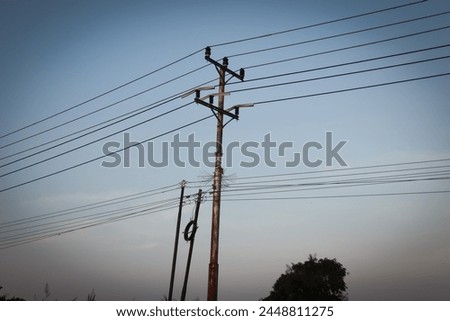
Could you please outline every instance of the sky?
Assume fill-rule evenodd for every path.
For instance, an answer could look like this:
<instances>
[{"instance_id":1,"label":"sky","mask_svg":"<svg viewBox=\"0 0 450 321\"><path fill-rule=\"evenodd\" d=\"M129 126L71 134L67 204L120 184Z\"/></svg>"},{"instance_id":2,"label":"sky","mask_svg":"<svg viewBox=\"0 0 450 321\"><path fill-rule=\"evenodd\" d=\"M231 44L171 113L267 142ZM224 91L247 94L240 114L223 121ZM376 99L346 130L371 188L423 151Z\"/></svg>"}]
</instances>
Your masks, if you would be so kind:
<instances>
[{"instance_id":1,"label":"sky","mask_svg":"<svg viewBox=\"0 0 450 321\"><path fill-rule=\"evenodd\" d=\"M185 125L211 115L211 110L195 103L174 111L193 100L193 95L170 102L89 135L71 134L204 84L217 85L217 71L205 61L203 49L211 45L211 57L220 62L227 55L231 70L246 69L244 83L231 79L226 86L225 107L255 102L254 108L241 108L239 121L231 121L224 129L224 146L251 144L245 151L238 147L225 157L225 183L221 207L219 300L257 300L266 296L288 264L305 261L309 254L336 259L350 272L346 279L350 300L450 300L450 217L449 213L450 97L448 75L357 90L349 89L450 73L448 14L380 28L375 27L450 11L450 4L444 0L430 0L396 9L325 24L321 23L410 3L414 1L310 1L113 1L0 1L0 109L0 285L8 293L31 300L44 298L45 284L49 284L51 300L85 299L93 288L98 300L159 300L168 294L180 182L187 180L186 195L192 195L183 208L183 229L194 213L194 195L200 188L209 193L213 169L203 162L204 147L215 141L216 122L214 117L181 129ZM211 223L211 197L208 193L201 205L187 299L206 299ZM57 219L81 219L86 215L114 213L127 207L123 215L150 208L155 211L124 220L81 229L42 230L55 227ZM200 145L193 155L201 166L190 165L186 148L178 155L186 166L177 166L173 149L168 148L167 167L149 166L149 151L156 161L162 160L164 148L178 139L186 142L191 134ZM105 144L112 144L110 152L125 147L125 132L132 143L151 139L152 145L142 144L142 156L136 147L130 148L130 166L103 167L102 162L115 160L110 156L102 158ZM173 298L177 298L181 292L188 245L181 237ZM312 141L324 148L309 148L309 160L325 160L318 167L308 167L303 161L291 168L287 164ZM265 153L262 143L269 134L275 144L291 143L283 155L274 149L268 153L275 166L263 162ZM84 211L82 206L153 190L143 197ZM338 152L346 166L334 159L326 165L327 135L331 135L330 149L345 141ZM370 179L372 183L353 186L331 186L334 179ZM285 178L293 178L292 183L313 185L270 190L270 186ZM415 174L413 181L377 182L388 175ZM226 43L316 24L321 25L230 44ZM27 155L59 143L77 136L74 140L22 160ZM310 79L288 85L241 91L241 89ZM20 241L49 234L56 236L19 245ZM379 70L336 77L327 76L375 68ZM305 72L257 81L253 79L299 71ZM35 221L43 215L58 212L67 214ZM353 64L345 63L385 56L392 57ZM67 171L63 169L94 159L99 159ZM309 97L280 101L266 102L300 95ZM89 145L58 157L54 156L85 144ZM264 64L295 57L299 58L276 64ZM249 167L256 153L261 161ZM22 219L27 224L9 225ZM251 52L274 47L283 47L259 52ZM140 168L139 156L146 161ZM63 170L48 178L40 177ZM142 125L124 130L146 120ZM254 185L265 189L249 189Z\"/></svg>"}]
</instances>

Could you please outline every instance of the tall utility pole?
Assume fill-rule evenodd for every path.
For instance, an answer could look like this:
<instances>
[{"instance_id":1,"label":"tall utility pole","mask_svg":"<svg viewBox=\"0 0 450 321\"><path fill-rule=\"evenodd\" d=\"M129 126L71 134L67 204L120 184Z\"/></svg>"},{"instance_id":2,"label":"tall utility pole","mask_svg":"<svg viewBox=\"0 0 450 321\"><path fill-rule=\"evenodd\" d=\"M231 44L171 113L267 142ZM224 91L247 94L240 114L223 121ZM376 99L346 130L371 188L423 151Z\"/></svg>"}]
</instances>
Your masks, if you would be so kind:
<instances>
[{"instance_id":1,"label":"tall utility pole","mask_svg":"<svg viewBox=\"0 0 450 321\"><path fill-rule=\"evenodd\" d=\"M217 123L216 145L215 162L215 168L213 182L213 193L212 216L211 243L210 258L208 282L208 290L207 299L210 301L216 301L218 294L218 272L219 266L218 262L219 240L220 212L222 178L223 173L222 162L223 151L222 153L223 131L223 113L221 112L224 108L225 77L227 65L227 62L224 58L223 64L218 68L219 76L219 89L218 104Z\"/></svg>"},{"instance_id":2,"label":"tall utility pole","mask_svg":"<svg viewBox=\"0 0 450 321\"><path fill-rule=\"evenodd\" d=\"M220 210L222 181L223 170L222 165L222 158L223 154L222 150L223 128L228 122L224 124L224 115L231 117L230 121L234 119L238 119L239 111L239 107L249 107L249 105L239 105L226 110L224 108L225 85L227 84L226 75L229 74L231 78L235 77L243 81L244 77L244 69L240 69L240 73L238 74L228 68L228 57L223 58L222 64L210 58L211 54L211 50L208 46L205 50L205 59L214 65L219 74L219 91L217 94L209 95L209 103L200 98L200 90L196 90L196 95L195 102L203 105L211 109L217 119L216 151L215 156L215 167L213 183L213 199L212 214L211 237L211 242L210 259L208 281L208 290L207 299L210 301L216 301L218 297L218 278L219 266L218 262L219 242ZM218 106L213 105L214 96L218 95ZM230 112L234 110L235 113Z\"/></svg>"}]
</instances>

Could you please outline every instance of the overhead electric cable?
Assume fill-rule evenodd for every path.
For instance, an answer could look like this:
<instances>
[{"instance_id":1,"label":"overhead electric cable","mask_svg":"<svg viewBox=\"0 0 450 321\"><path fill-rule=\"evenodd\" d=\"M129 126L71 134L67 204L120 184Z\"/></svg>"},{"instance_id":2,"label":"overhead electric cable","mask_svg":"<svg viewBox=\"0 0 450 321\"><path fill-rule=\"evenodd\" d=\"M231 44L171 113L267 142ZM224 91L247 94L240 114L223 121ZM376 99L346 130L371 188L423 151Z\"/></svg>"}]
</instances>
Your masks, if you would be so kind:
<instances>
[{"instance_id":1,"label":"overhead electric cable","mask_svg":"<svg viewBox=\"0 0 450 321\"><path fill-rule=\"evenodd\" d=\"M337 172L344 171L367 170L367 169L380 168L399 166L415 165L424 164L446 162L450 162L450 158L440 158L442 159L437 159L419 160L413 161L392 163L375 165L360 166L352 167L345 167L330 169L318 170L303 172L286 173L263 175L250 176L238 177L233 180L239 180L256 179L263 178L280 177L296 175L303 175L321 173ZM438 168L441 166L449 166L447 165L440 165ZM437 168L433 166L432 168Z\"/></svg>"},{"instance_id":2,"label":"overhead electric cable","mask_svg":"<svg viewBox=\"0 0 450 321\"><path fill-rule=\"evenodd\" d=\"M288 187L290 189L280 192L288 192L297 191L291 188L297 185L304 187L298 190L312 190L311 186L318 185L316 189L320 189L338 187L351 187L350 184L357 186L381 184L400 182L410 182L422 180L430 180L445 179L438 176L430 177L425 177L431 175L444 174L448 175L448 170L442 171L420 172L424 170L448 168L450 165L432 165L434 166L407 168L391 169L379 171L353 173L352 172L341 175L333 175L313 177L304 177L296 178L304 181L310 179L318 179L322 181L310 183L290 184L287 186L261 186L265 189L283 188ZM331 172L341 170L359 170L388 167L427 164L450 161L450 159L435 159L431 160L426 160L397 163L363 166L351 168L345 168L307 172L252 176L238 178L244 180L249 179L277 177L316 173ZM3 244L0 244L0 248L14 246L20 243L39 239L42 233L52 233L48 229L40 230L9 237ZM333 181L323 181L323 179L333 176L350 176L353 175L366 176L348 180L348 179ZM102 212L86 216L87 217L97 219L103 218L107 212ZM164 192L175 185L170 185L162 188L151 190L155 192ZM58 225L57 233L61 233L60 229L74 226L68 224ZM225 199L230 201L233 194L227 194L234 190L226 190ZM85 224L93 220L86 220L81 224L77 223L79 227L86 228ZM79 220L85 217L62 220L60 223L64 223L68 221ZM372 175L381 173L389 173L392 175L376 176ZM274 180L273 183L290 180L290 178L279 180ZM97 221L94 225L104 224L105 220ZM121 209L112 211L116 214L125 210ZM27 229L34 229L41 226L28 226ZM53 225L58 224L58 222L51 222L44 225ZM234 196L244 196L241 189L239 189L240 194ZM116 221L120 219L116 217L107 220L112 220ZM416 173L403 173L406 171L416 171ZM268 193L277 193L280 191L272 191ZM291 199L284 197L276 199ZM253 184L258 182L248 182L246 183ZM292 197L292 199L297 199L300 197ZM261 194L261 191L253 194ZM80 207L81 208L88 206L90 204ZM245 200L243 197L238 200ZM389 195L394 195L394 193L389 193ZM137 195L142 193L130 194ZM53 233L54 237L58 234ZM344 197L350 197L348 194ZM392 173L398 172L397 175ZM176 197L172 200L176 201ZM268 181L261 181L263 183Z\"/></svg>"},{"instance_id":3,"label":"overhead electric cable","mask_svg":"<svg viewBox=\"0 0 450 321\"><path fill-rule=\"evenodd\" d=\"M157 105L149 105L143 106L149 108L142 109L138 112L121 119L114 122L91 131L57 144L47 148L12 161L11 162L0 165L0 168L10 165L15 164L18 162L51 150L92 134L104 129L112 126L129 119L161 106L169 102L170 101L165 102ZM111 134L107 135L83 145L80 148L82 148L102 140L108 138L117 134L141 125L148 122L152 121L166 115L181 109L191 104L191 102L151 118L121 130L115 132ZM79 148L74 148L72 151L79 149ZM60 154L62 155L67 154L66 153Z\"/></svg>"},{"instance_id":4,"label":"overhead electric cable","mask_svg":"<svg viewBox=\"0 0 450 321\"><path fill-rule=\"evenodd\" d=\"M268 104L270 103L286 101L315 97L340 93L367 89L380 87L398 84L410 82L435 78L440 77L449 76L450 72L444 73L413 78L406 79L395 81L388 82L369 85L357 87L348 88L337 90L325 92L295 96L266 100L262 101L254 102L254 105Z\"/></svg>"},{"instance_id":5,"label":"overhead electric cable","mask_svg":"<svg viewBox=\"0 0 450 321\"><path fill-rule=\"evenodd\" d=\"M198 123L215 116L214 115L210 115L191 122L160 134L139 142L110 153L93 158L88 160L62 169L30 180L7 187L0 190L0 192L4 192L13 189L47 178L51 177L58 174L74 169L93 162L104 158L123 151L128 149L139 144L145 143L177 131L191 126Z\"/></svg>"},{"instance_id":6,"label":"overhead electric cable","mask_svg":"<svg viewBox=\"0 0 450 321\"><path fill-rule=\"evenodd\" d=\"M352 35L360 33L394 26L426 19L432 18L443 15L446 15L450 13L450 10L445 12L439 13L420 17L387 24L356 30L317 38L277 46L248 51L230 55L229 54L228 58L232 58L242 56L264 52L276 50L300 45L307 44L320 41L332 39L345 36Z\"/></svg>"},{"instance_id":7,"label":"overhead electric cable","mask_svg":"<svg viewBox=\"0 0 450 321\"><path fill-rule=\"evenodd\" d=\"M21 131L58 116L95 100L127 86L149 76L165 69L191 57L198 53L203 51L203 49L199 49L183 57L169 63L152 71L145 74L123 84L115 87L111 89L93 97L82 102L67 108L61 111L51 115L27 125L0 136L0 139Z\"/></svg>"},{"instance_id":8,"label":"overhead electric cable","mask_svg":"<svg viewBox=\"0 0 450 321\"><path fill-rule=\"evenodd\" d=\"M416 32L394 37L387 38L379 40L367 42L360 44L353 45L334 49L322 51L305 55L288 58L258 64L244 67L247 71L248 69L257 68L265 66L288 62L301 59L313 57L347 50L359 48L372 45L408 38L435 32L444 30L450 28L450 26L441 27L430 29L424 31Z\"/></svg>"},{"instance_id":9,"label":"overhead electric cable","mask_svg":"<svg viewBox=\"0 0 450 321\"><path fill-rule=\"evenodd\" d=\"M85 229L92 227L116 222L130 219L153 213L159 212L171 209L178 207L177 205L173 205L169 207L162 207L154 209L153 208L132 213L116 218L109 219L83 226L73 227L69 229L55 232L47 235L37 236L31 239L14 240L0 245L0 250L10 248L16 246L33 242L73 232Z\"/></svg>"},{"instance_id":10,"label":"overhead electric cable","mask_svg":"<svg viewBox=\"0 0 450 321\"><path fill-rule=\"evenodd\" d=\"M125 120L145 112L161 106L173 101L179 98L186 92L194 89L208 84L218 78L216 78L208 81L180 92L139 108L134 110L101 122L83 129L74 132L57 138L46 142L6 156L0 158L0 160L6 159L35 149L61 140L100 126L111 122L121 118Z\"/></svg>"},{"instance_id":11,"label":"overhead electric cable","mask_svg":"<svg viewBox=\"0 0 450 321\"><path fill-rule=\"evenodd\" d=\"M229 200L226 196L221 200L226 201L264 201L287 200L312 199L319 199L340 198L344 198L367 197L393 196L415 195L434 194L450 193L450 190L439 190L437 191L429 191L407 192L402 192L382 193L360 194L354 194L332 195L310 196L286 197L275 197L253 198L229 198Z\"/></svg>"},{"instance_id":12,"label":"overhead electric cable","mask_svg":"<svg viewBox=\"0 0 450 321\"><path fill-rule=\"evenodd\" d=\"M161 83L160 84L139 92L115 102L81 115L57 125L28 136L19 139L1 146L0 145L0 149L2 149L16 144L30 139L59 128L94 114L124 102L148 92L168 83L190 74L204 68L209 65L202 65L204 66L194 69L189 72L177 77L171 79L171 80ZM167 99L170 101L175 97L173 97ZM166 99L163 99L164 102ZM153 105L151 104L146 106Z\"/></svg>"},{"instance_id":13,"label":"overhead electric cable","mask_svg":"<svg viewBox=\"0 0 450 321\"><path fill-rule=\"evenodd\" d=\"M105 109L113 106L130 99L142 94L151 90L159 87L167 83L185 76L201 69L205 68L208 65L203 65L205 66L200 67L189 72L158 85L128 97L119 101L106 106L99 109L70 120L58 125L29 136L20 139L2 146L0 146L0 149L6 147L10 146L15 144L37 136L55 129L61 127L70 123L88 116ZM435 15L440 15L449 13L450 12L441 13L424 17L407 20L399 23L403 23L422 19L437 16ZM325 38L319 38L310 41L313 41L323 40ZM267 48L262 50L272 50L275 48ZM251 53L243 53L237 55L249 54ZM362 30L357 32L367 31L367 29ZM292 44L287 45L296 45L300 43L296 43ZM256 66L250 66L249 68L253 68ZM380 26L385 27L386 25ZM335 36L340 36L339 34Z\"/></svg>"},{"instance_id":14,"label":"overhead electric cable","mask_svg":"<svg viewBox=\"0 0 450 321\"><path fill-rule=\"evenodd\" d=\"M313 176L305 176L281 178L275 178L270 180L266 179L267 180L248 181L244 182L230 183L227 188L236 188L259 187L282 186L277 183L301 181L307 185L309 180L321 180L327 178L342 178L360 176L365 176L365 179L388 179L395 178L416 177L420 177L430 175L446 175L450 174L450 165L446 166L427 167L421 168L401 169L381 170L365 172L358 172L329 175ZM372 176L374 175L385 174L388 173L392 175L378 176ZM421 170L432 170L434 171L421 172ZM360 177L352 179L354 180L363 179ZM283 184L283 186L288 186L291 184ZM265 185L266 183L270 183L270 185ZM347 178L346 182L350 180ZM442 169L440 170L434 170L436 169ZM325 181L326 184L329 181Z\"/></svg>"},{"instance_id":15,"label":"overhead electric cable","mask_svg":"<svg viewBox=\"0 0 450 321\"><path fill-rule=\"evenodd\" d=\"M270 79L294 75L304 73L318 71L346 66L369 62L402 56L411 54L420 53L443 48L450 47L450 44L446 44L442 45L419 49L392 54L381 56L363 59L342 63L331 65L300 70L296 71L279 74L260 77L248 79L245 80L245 83ZM230 85L241 84L242 82L236 82L227 83ZM440 58L432 58L435 59L442 59ZM402 64L397 65L402 67Z\"/></svg>"},{"instance_id":16,"label":"overhead electric cable","mask_svg":"<svg viewBox=\"0 0 450 321\"><path fill-rule=\"evenodd\" d=\"M55 211L26 218L19 219L5 222L0 224L0 229L8 228L14 226L32 223L34 222L52 219L92 210L100 208L132 201L146 197L162 194L177 190L178 190L178 183L163 187L136 193L129 194L97 202L86 204L62 210ZM178 195L175 199L178 200ZM192 181L195 183L199 181ZM190 197L188 194L186 198ZM194 197L197 194L193 194Z\"/></svg>"},{"instance_id":17,"label":"overhead electric cable","mask_svg":"<svg viewBox=\"0 0 450 321\"><path fill-rule=\"evenodd\" d=\"M326 181L307 182L303 182L295 184L280 184L268 186L264 185L258 186L249 186L233 188L227 189L222 192L226 193L239 192L239 194L235 194L232 196L247 195L253 195L277 193L287 193L295 191L308 191L329 188L355 187L380 184L403 183L409 183L421 181L433 181L446 180L450 179L450 172L446 171L447 172L431 175L432 174L422 175L393 175L377 178L357 178ZM248 192L250 191L257 191L255 192ZM319 187L313 187L315 186L321 186Z\"/></svg>"},{"instance_id":18,"label":"overhead electric cable","mask_svg":"<svg viewBox=\"0 0 450 321\"><path fill-rule=\"evenodd\" d=\"M5 222L0 224L0 229L23 224L27 224L33 222L44 220L52 218L64 216L79 212L117 204L134 200L144 197L152 196L165 193L179 189L175 187L179 184L173 184L163 187L126 195L110 199L74 207L66 209L38 215L27 218L19 219L14 220Z\"/></svg>"},{"instance_id":19,"label":"overhead electric cable","mask_svg":"<svg viewBox=\"0 0 450 321\"><path fill-rule=\"evenodd\" d=\"M286 97L256 102L253 104L257 105L266 104L277 102L306 98L339 93L372 88L415 81L436 78L450 75L450 73L444 73L440 74L406 79L384 83L375 84L358 87L349 88L325 92L311 94L298 96ZM58 174L84 165L103 158L124 150L126 149L122 149L115 152L109 153L86 161L60 170L31 180L1 189L0 192L2 192L16 188L46 178L53 176ZM174 129L146 140L138 143L144 143L176 131L193 125L214 116L210 115ZM125 148L127 149L136 145L132 145Z\"/></svg>"},{"instance_id":20,"label":"overhead electric cable","mask_svg":"<svg viewBox=\"0 0 450 321\"><path fill-rule=\"evenodd\" d=\"M28 230L32 230L27 232L17 233L13 235L0 237L0 242L10 241L17 238L33 236L46 232L53 231L51 232L57 231L63 228L71 227L75 225L87 224L89 222L107 218L114 218L121 214L140 208L152 206L152 207L170 204L174 205L177 201L177 197L172 199L131 206L124 208L106 211L90 214L69 218L26 226L12 229L2 232L3 235L9 234L13 232ZM32 229L40 228L37 230L33 230ZM52 225L58 225L56 226L50 226ZM81 222L74 222L79 221Z\"/></svg>"},{"instance_id":21,"label":"overhead electric cable","mask_svg":"<svg viewBox=\"0 0 450 321\"><path fill-rule=\"evenodd\" d=\"M329 21L316 23L304 26L294 28L265 34L260 35L246 38L224 42L211 45L208 47L216 47L245 42L260 39L279 35L307 29L311 28L344 21L357 18L363 17L380 13L394 10L407 7L412 6L426 2L428 0L423 0L401 5L394 6L386 8L354 15L341 18L335 19Z\"/></svg>"},{"instance_id":22,"label":"overhead electric cable","mask_svg":"<svg viewBox=\"0 0 450 321\"><path fill-rule=\"evenodd\" d=\"M426 177L425 175L411 176L406 175L397 177L393 176L391 178L377 179L364 178L362 179L358 178L343 180L316 182L292 184L281 184L269 186L264 185L260 186L239 187L234 189L233 188L224 190L224 193L240 192L237 194L233 194L232 196L256 195L278 193L287 193L297 191L308 191L321 189L340 188L357 187L383 184L402 183L409 183L423 181L433 181L446 180L450 179L449 172L445 172L431 177ZM313 187L311 186L321 186L319 187ZM255 192L248 192L250 191L257 191ZM294 187L300 187L298 188L292 188Z\"/></svg>"},{"instance_id":23,"label":"overhead electric cable","mask_svg":"<svg viewBox=\"0 0 450 321\"><path fill-rule=\"evenodd\" d=\"M343 73L312 78L298 80L280 83L264 85L254 87L250 87L228 91L229 93L233 93L264 89L283 86L301 83L314 81L334 78L358 74L363 73L383 70L387 69L400 67L428 62L446 59L450 58L450 55L438 57L419 60L410 62L400 63L372 68L354 71ZM271 78L286 76L293 74L303 73L305 71L298 71L298 72L279 75L275 75ZM267 79L271 76L263 77Z\"/></svg>"},{"instance_id":24,"label":"overhead electric cable","mask_svg":"<svg viewBox=\"0 0 450 321\"><path fill-rule=\"evenodd\" d=\"M174 61L152 71L125 83L77 104L67 108L59 112L10 132L0 136L1 139L23 130L60 115L102 97L151 75L178 63L191 57L198 53L203 51L203 48L202 48ZM386 8L354 15L332 20L299 27L276 32L256 36L212 45L209 47L217 47L235 43L239 43L257 39L265 38L301 30L334 23L352 19L398 9L426 2L428 0L423 0L415 2Z\"/></svg>"},{"instance_id":25,"label":"overhead electric cable","mask_svg":"<svg viewBox=\"0 0 450 321\"><path fill-rule=\"evenodd\" d=\"M303 73L327 69L365 62L373 61L388 58L414 53L418 53L431 50L443 48L450 46L449 43L445 45L437 46L433 47L410 51L366 59L356 61L321 67L286 73L256 78L247 80L246 82L256 81L269 79ZM309 79L289 82L278 84L274 84L256 87L246 88L231 91L236 92L260 89L293 84L311 81L331 78L373 71L419 63L448 58L449 56L441 57L427 59L411 62L380 67L358 71ZM4 164L0 165L0 168L13 164L19 161L24 160L68 143L96 132L131 118L160 106L170 101L170 100L163 103L149 107L136 113L127 117L94 130L53 146ZM231 83L228 85L237 84L235 83Z\"/></svg>"},{"instance_id":26,"label":"overhead electric cable","mask_svg":"<svg viewBox=\"0 0 450 321\"><path fill-rule=\"evenodd\" d=\"M55 155L33 163L19 168L0 175L0 178L7 176L12 174L35 166L46 162L75 151L93 144L115 135L126 131L167 115L183 108L194 103L190 102L176 108L163 113L128 127L94 140L71 149L60 153ZM65 143L60 144L49 148L46 150L50 150ZM9 164L14 164L14 161L5 165L0 166L1 167L5 166ZM33 154L34 155L39 154L40 152ZM24 159L29 157L25 157Z\"/></svg>"}]
</instances>

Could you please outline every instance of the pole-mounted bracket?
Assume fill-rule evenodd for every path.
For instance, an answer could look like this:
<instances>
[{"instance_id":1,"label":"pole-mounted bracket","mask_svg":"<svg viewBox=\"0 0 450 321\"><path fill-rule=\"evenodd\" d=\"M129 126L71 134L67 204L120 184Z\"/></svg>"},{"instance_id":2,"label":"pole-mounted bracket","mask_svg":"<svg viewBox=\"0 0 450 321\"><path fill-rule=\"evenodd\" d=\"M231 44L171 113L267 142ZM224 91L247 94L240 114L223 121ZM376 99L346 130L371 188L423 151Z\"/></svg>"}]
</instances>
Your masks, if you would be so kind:
<instances>
[{"instance_id":1,"label":"pole-mounted bracket","mask_svg":"<svg viewBox=\"0 0 450 321\"><path fill-rule=\"evenodd\" d=\"M195 98L195 102L209 108L213 111L226 115L234 119L238 120L238 115L236 114L231 113L230 111L221 109L211 103L206 102L202 100L199 98Z\"/></svg>"},{"instance_id":2,"label":"pole-mounted bracket","mask_svg":"<svg viewBox=\"0 0 450 321\"><path fill-rule=\"evenodd\" d=\"M228 58L226 57L223 58L223 63L221 64L211 58L210 59L211 53L211 48L206 46L205 51L205 59L209 62L216 66L216 67L220 69L224 69L226 72L242 81L244 81L245 74L245 70L242 68L240 69L239 74L231 70L227 67L228 65Z\"/></svg>"},{"instance_id":3,"label":"pole-mounted bracket","mask_svg":"<svg viewBox=\"0 0 450 321\"><path fill-rule=\"evenodd\" d=\"M217 87L213 86L205 86L203 87L198 87L190 90L181 95L180 98L185 98L189 96L194 93L195 93L197 98L201 97L200 96L200 91L205 90L213 90Z\"/></svg>"}]
</instances>

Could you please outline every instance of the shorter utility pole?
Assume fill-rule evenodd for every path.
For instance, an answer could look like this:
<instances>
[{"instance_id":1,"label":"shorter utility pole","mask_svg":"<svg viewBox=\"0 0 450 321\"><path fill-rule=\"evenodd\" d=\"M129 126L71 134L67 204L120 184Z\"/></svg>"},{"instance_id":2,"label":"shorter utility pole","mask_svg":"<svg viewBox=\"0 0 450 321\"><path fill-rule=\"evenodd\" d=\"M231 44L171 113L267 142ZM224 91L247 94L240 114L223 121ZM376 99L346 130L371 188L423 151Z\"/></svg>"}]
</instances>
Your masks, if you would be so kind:
<instances>
[{"instance_id":1,"label":"shorter utility pole","mask_svg":"<svg viewBox=\"0 0 450 321\"><path fill-rule=\"evenodd\" d=\"M177 256L179 237L182 212L183 203L184 199L184 192L186 184L186 180L182 180L180 184L181 186L181 192L180 197L178 214L176 227L175 240L173 256L171 275L169 291L168 297L168 301L172 301L173 291L174 282L176 266Z\"/></svg>"},{"instance_id":2,"label":"shorter utility pole","mask_svg":"<svg viewBox=\"0 0 450 321\"><path fill-rule=\"evenodd\" d=\"M198 228L198 217L199 213L200 205L202 201L202 191L203 190L199 189L197 197L196 204L194 219L189 222L184 232L184 236L185 240L190 242L190 244L187 261L184 281L182 291L181 297L181 301L185 301L188 281L193 251L196 232ZM189 233L190 228L192 228L191 232Z\"/></svg>"}]
</instances>

